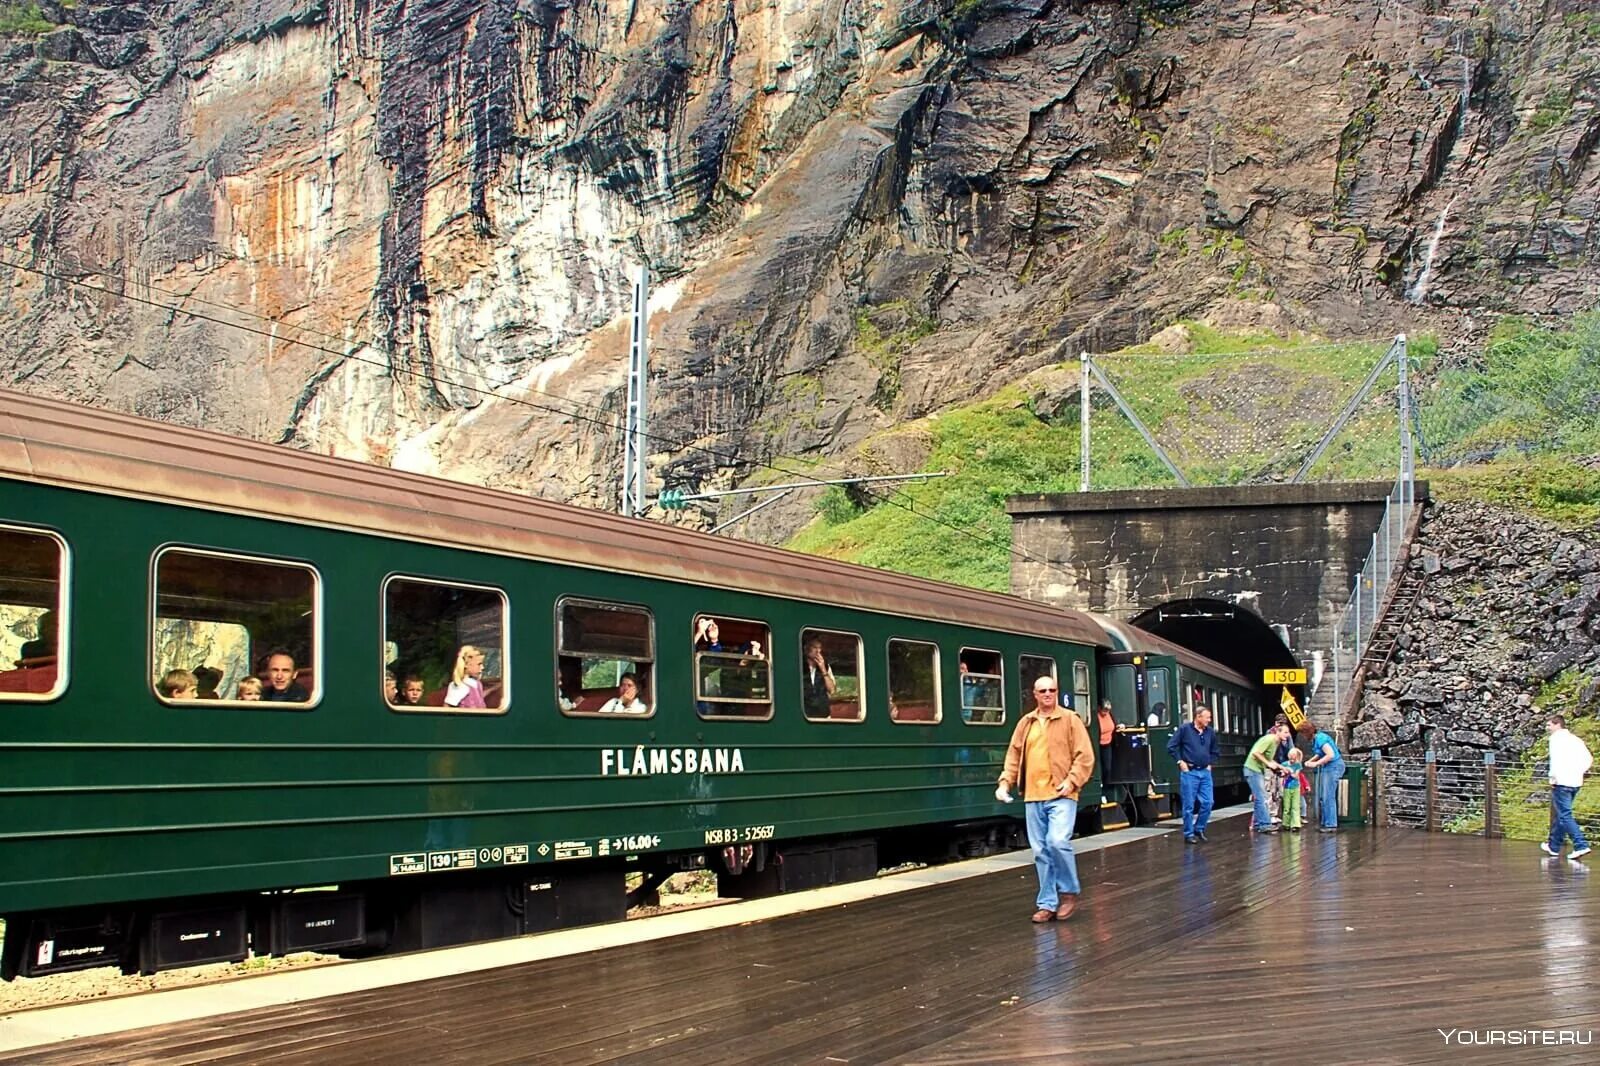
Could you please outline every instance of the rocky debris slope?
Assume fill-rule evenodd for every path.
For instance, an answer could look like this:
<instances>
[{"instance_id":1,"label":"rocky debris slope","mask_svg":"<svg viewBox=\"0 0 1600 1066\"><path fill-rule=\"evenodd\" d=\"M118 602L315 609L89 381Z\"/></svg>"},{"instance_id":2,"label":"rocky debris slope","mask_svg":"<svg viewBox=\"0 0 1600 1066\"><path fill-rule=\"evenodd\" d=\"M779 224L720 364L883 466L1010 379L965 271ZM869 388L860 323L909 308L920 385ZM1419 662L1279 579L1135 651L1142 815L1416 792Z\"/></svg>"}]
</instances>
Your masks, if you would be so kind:
<instances>
[{"instance_id":1,"label":"rocky debris slope","mask_svg":"<svg viewBox=\"0 0 1600 1066\"><path fill-rule=\"evenodd\" d=\"M1409 577L1423 580L1422 597L1409 621L1396 633L1396 651L1385 672L1369 678L1349 740L1353 752L1382 749L1387 757L1420 756L1430 745L1440 760L1476 760L1483 750L1520 752L1544 734L1533 702L1541 687L1569 671L1579 690L1579 709L1590 714L1600 709L1600 537L1563 531L1545 522L1485 503L1463 502L1430 505L1412 552Z\"/></svg>"},{"instance_id":2,"label":"rocky debris slope","mask_svg":"<svg viewBox=\"0 0 1600 1066\"><path fill-rule=\"evenodd\" d=\"M1499 312L1569 313L1593 302L1600 178L1600 19L1579 0L1284 0L1088 0L749 0L39 0L0 40L0 255L55 277L0 267L0 384L398 466L592 503L616 499L629 262L654 270L655 470L677 484L738 481L770 456L840 457L876 432L985 394L1081 347L1102 351L1145 339L1176 319L1256 307L1240 324L1369 336L1425 327L1462 337Z\"/></svg>"}]
</instances>

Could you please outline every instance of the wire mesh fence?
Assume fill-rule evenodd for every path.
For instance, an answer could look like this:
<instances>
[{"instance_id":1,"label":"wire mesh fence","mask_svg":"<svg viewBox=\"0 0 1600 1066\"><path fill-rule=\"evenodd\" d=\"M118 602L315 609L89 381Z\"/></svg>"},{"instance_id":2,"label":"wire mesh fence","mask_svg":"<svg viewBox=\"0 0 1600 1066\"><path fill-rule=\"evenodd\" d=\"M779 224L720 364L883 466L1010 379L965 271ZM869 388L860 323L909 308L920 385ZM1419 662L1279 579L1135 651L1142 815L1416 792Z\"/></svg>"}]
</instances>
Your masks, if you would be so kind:
<instances>
[{"instance_id":1,"label":"wire mesh fence","mask_svg":"<svg viewBox=\"0 0 1600 1066\"><path fill-rule=\"evenodd\" d=\"M1552 818L1547 756L1532 748L1527 752L1490 752L1478 757L1429 758L1425 756L1389 756L1376 761L1381 770L1376 786L1380 815L1390 823L1462 834L1501 836L1525 840L1546 839ZM1600 796L1594 788L1579 791L1573 814L1587 837L1594 838L1600 833Z\"/></svg>"},{"instance_id":2,"label":"wire mesh fence","mask_svg":"<svg viewBox=\"0 0 1600 1066\"><path fill-rule=\"evenodd\" d=\"M1478 355L1448 364L1432 356L1420 361L1415 422L1420 457L1427 465L1446 466L1489 459L1506 453L1591 455L1600 452L1600 313L1577 316L1566 330L1529 329L1512 321L1501 328Z\"/></svg>"}]
</instances>

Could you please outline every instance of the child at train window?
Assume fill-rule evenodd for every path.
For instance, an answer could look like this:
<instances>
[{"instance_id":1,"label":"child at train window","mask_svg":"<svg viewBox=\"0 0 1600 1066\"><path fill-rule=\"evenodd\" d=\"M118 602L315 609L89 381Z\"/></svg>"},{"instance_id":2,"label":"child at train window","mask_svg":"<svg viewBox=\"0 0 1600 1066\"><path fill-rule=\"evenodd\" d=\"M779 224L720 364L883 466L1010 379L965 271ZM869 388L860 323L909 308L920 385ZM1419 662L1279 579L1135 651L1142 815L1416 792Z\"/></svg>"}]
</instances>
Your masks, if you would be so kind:
<instances>
[{"instance_id":1,"label":"child at train window","mask_svg":"<svg viewBox=\"0 0 1600 1066\"><path fill-rule=\"evenodd\" d=\"M1286 756L1287 760L1283 780L1282 803L1282 825L1291 832L1301 832L1302 816L1302 790L1308 785L1302 770L1302 753L1297 747L1291 747Z\"/></svg>"},{"instance_id":2,"label":"child at train window","mask_svg":"<svg viewBox=\"0 0 1600 1066\"><path fill-rule=\"evenodd\" d=\"M185 669L175 669L167 672L158 686L158 690L163 697L170 699L179 699L192 700L198 698L198 681L194 673Z\"/></svg>"},{"instance_id":3,"label":"child at train window","mask_svg":"<svg viewBox=\"0 0 1600 1066\"><path fill-rule=\"evenodd\" d=\"M484 652L472 645L461 645L444 699L444 706L465 709L488 709L481 679L485 663Z\"/></svg>"},{"instance_id":4,"label":"child at train window","mask_svg":"<svg viewBox=\"0 0 1600 1066\"><path fill-rule=\"evenodd\" d=\"M402 693L402 702L407 705L422 705L425 689L425 681L418 675L408 675L404 681Z\"/></svg>"},{"instance_id":5,"label":"child at train window","mask_svg":"<svg viewBox=\"0 0 1600 1066\"><path fill-rule=\"evenodd\" d=\"M262 697L262 683L258 677L248 676L239 681L236 687L236 699L244 701L260 701Z\"/></svg>"}]
</instances>

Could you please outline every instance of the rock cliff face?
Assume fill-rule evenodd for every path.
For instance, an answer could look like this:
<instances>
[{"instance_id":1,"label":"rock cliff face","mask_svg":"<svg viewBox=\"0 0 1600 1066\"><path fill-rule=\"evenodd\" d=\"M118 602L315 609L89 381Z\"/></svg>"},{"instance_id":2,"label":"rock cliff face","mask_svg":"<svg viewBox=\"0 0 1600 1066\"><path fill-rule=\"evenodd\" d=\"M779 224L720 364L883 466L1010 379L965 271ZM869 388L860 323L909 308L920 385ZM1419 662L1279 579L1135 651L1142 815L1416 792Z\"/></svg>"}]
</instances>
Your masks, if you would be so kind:
<instances>
[{"instance_id":1,"label":"rock cliff face","mask_svg":"<svg viewBox=\"0 0 1600 1066\"><path fill-rule=\"evenodd\" d=\"M44 0L0 6L0 223L1 382L17 388L562 498L608 505L617 495L630 262L653 270L655 469L676 481L735 482L765 457L846 455L871 433L977 395L1074 351L1138 342L1176 318L1223 310L1347 336L1429 327L1451 338L1498 312L1569 313L1596 299L1600 20L1584 2L1414 0L1052 2L1041 0L248 0ZM664 444L692 441L738 460Z\"/></svg>"}]
</instances>

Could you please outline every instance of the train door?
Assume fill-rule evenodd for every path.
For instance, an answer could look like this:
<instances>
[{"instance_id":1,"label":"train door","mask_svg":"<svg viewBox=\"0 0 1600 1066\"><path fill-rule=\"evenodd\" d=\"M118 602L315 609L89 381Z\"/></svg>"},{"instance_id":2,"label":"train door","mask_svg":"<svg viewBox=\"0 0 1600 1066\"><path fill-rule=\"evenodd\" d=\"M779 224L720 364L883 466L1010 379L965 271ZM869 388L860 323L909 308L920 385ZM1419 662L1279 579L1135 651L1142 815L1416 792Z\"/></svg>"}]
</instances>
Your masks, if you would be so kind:
<instances>
[{"instance_id":1,"label":"train door","mask_svg":"<svg viewBox=\"0 0 1600 1066\"><path fill-rule=\"evenodd\" d=\"M1104 656L1101 677L1102 694L1111 701L1116 732L1110 752L1109 767L1101 766L1102 783L1109 795L1121 799L1131 822L1155 821L1155 809L1152 799L1151 736L1147 721L1153 705L1150 700L1147 656L1130 653L1113 653ZM1170 683L1164 683L1163 693L1170 689Z\"/></svg>"},{"instance_id":2,"label":"train door","mask_svg":"<svg viewBox=\"0 0 1600 1066\"><path fill-rule=\"evenodd\" d=\"M1146 725L1149 743L1152 789L1160 794L1176 793L1178 778L1176 762L1167 752L1168 741L1181 721L1178 711L1177 662L1169 657L1150 657L1145 664Z\"/></svg>"}]
</instances>

